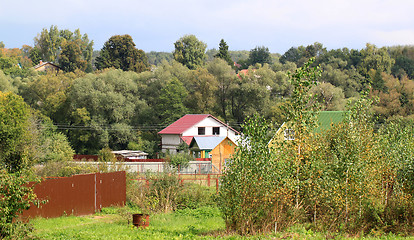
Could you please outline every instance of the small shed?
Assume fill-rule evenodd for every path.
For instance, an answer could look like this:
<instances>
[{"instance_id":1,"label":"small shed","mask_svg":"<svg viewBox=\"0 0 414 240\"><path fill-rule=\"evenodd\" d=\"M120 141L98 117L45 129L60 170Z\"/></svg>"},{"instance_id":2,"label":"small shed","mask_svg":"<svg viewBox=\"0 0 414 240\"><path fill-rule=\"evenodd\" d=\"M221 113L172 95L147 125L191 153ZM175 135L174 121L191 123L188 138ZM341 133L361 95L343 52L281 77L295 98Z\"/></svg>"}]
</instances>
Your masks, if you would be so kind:
<instances>
[{"instance_id":1,"label":"small shed","mask_svg":"<svg viewBox=\"0 0 414 240\"><path fill-rule=\"evenodd\" d=\"M213 165L213 171L215 170L219 172L223 172L226 161L234 154L236 145L231 139L227 137L213 136L195 136L191 142L189 148L194 157L199 158L210 158Z\"/></svg>"}]
</instances>

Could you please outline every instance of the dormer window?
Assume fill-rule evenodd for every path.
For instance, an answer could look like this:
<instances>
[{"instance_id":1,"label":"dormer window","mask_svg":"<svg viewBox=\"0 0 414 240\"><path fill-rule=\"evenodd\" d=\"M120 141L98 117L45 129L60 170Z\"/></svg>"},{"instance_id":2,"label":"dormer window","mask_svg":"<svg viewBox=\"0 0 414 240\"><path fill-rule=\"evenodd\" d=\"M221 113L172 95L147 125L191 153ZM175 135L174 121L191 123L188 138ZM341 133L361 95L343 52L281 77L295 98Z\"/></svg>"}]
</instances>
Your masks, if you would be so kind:
<instances>
[{"instance_id":1,"label":"dormer window","mask_svg":"<svg viewBox=\"0 0 414 240\"><path fill-rule=\"evenodd\" d=\"M213 135L220 135L220 127L213 127L212 132Z\"/></svg>"},{"instance_id":2,"label":"dormer window","mask_svg":"<svg viewBox=\"0 0 414 240\"><path fill-rule=\"evenodd\" d=\"M198 127L198 135L205 135L205 127Z\"/></svg>"}]
</instances>

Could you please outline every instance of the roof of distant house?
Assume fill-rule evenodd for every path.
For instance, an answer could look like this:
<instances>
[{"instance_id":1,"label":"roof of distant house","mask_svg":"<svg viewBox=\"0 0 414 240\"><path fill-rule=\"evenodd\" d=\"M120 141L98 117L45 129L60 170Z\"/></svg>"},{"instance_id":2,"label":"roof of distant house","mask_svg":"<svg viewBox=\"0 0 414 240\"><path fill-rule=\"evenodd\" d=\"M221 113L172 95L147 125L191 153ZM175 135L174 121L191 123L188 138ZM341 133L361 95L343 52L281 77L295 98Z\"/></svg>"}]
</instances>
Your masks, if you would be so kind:
<instances>
[{"instance_id":1,"label":"roof of distant house","mask_svg":"<svg viewBox=\"0 0 414 240\"><path fill-rule=\"evenodd\" d=\"M317 133L330 129L332 124L336 124L341 122L343 120L345 113L344 111L321 111L317 113L318 126L314 131Z\"/></svg>"},{"instance_id":2,"label":"roof of distant house","mask_svg":"<svg viewBox=\"0 0 414 240\"><path fill-rule=\"evenodd\" d=\"M46 62L40 61L39 64L35 65L34 68L35 69L37 69L41 67L46 65L50 65L58 69L59 69L59 66L56 65L51 62Z\"/></svg>"},{"instance_id":3,"label":"roof of distant house","mask_svg":"<svg viewBox=\"0 0 414 240\"><path fill-rule=\"evenodd\" d=\"M186 114L175 122L170 125L159 132L157 133L160 134L181 134L196 124L200 122L206 118L210 117L214 119L235 132L238 133L237 131L221 121L213 116L209 114Z\"/></svg>"},{"instance_id":4,"label":"roof of distant house","mask_svg":"<svg viewBox=\"0 0 414 240\"><path fill-rule=\"evenodd\" d=\"M187 145L191 145L190 144L193 138L193 136L181 136L181 138Z\"/></svg>"},{"instance_id":5,"label":"roof of distant house","mask_svg":"<svg viewBox=\"0 0 414 240\"><path fill-rule=\"evenodd\" d=\"M134 150L120 150L118 151L112 151L113 154L120 155L127 158L129 157L133 157L146 156L149 154L142 151Z\"/></svg>"}]
</instances>

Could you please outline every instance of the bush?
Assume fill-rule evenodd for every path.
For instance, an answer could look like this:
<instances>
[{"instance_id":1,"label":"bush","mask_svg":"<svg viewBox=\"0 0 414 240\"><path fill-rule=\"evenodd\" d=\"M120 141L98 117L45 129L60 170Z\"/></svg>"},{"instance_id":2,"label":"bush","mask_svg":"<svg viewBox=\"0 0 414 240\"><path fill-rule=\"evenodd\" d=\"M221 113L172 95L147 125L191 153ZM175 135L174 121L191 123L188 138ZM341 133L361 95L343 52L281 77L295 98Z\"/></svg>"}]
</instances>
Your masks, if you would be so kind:
<instances>
[{"instance_id":1,"label":"bush","mask_svg":"<svg viewBox=\"0 0 414 240\"><path fill-rule=\"evenodd\" d=\"M67 177L72 176L78 174L83 174L94 173L98 171L99 170L95 167L91 165L85 164L78 164L74 162L66 161L51 161L41 165L40 165L35 168L35 172L37 176L44 177Z\"/></svg>"},{"instance_id":2,"label":"bush","mask_svg":"<svg viewBox=\"0 0 414 240\"><path fill-rule=\"evenodd\" d=\"M29 234L32 230L29 225L20 221L17 216L30 207L30 203L34 202L36 196L33 191L32 187L27 186L28 179L25 175L18 173L9 173L5 170L1 169L0 172L0 239L26 239Z\"/></svg>"},{"instance_id":3,"label":"bush","mask_svg":"<svg viewBox=\"0 0 414 240\"><path fill-rule=\"evenodd\" d=\"M181 186L178 178L175 174L167 173L161 173L163 174L151 175L147 174L146 178L149 184L132 180L128 182L127 189L127 201L130 201L135 204L142 209L147 212L169 212L175 210L176 206L176 198L177 194L180 190Z\"/></svg>"},{"instance_id":4,"label":"bush","mask_svg":"<svg viewBox=\"0 0 414 240\"><path fill-rule=\"evenodd\" d=\"M206 206L216 206L216 192L215 188L207 187L196 184L190 183L184 185L181 190L177 195L176 200L176 208L179 209L187 209L185 208L194 209Z\"/></svg>"},{"instance_id":5,"label":"bush","mask_svg":"<svg viewBox=\"0 0 414 240\"><path fill-rule=\"evenodd\" d=\"M204 187L197 184L186 184L182 185L177 175L169 173L161 173L163 174L147 175L146 179L149 182L145 182L133 180L129 180L127 184L127 202L139 207L146 212L170 212L179 209L187 209L185 208L193 209L205 206L216 206L215 200L216 196L214 188Z\"/></svg>"}]
</instances>

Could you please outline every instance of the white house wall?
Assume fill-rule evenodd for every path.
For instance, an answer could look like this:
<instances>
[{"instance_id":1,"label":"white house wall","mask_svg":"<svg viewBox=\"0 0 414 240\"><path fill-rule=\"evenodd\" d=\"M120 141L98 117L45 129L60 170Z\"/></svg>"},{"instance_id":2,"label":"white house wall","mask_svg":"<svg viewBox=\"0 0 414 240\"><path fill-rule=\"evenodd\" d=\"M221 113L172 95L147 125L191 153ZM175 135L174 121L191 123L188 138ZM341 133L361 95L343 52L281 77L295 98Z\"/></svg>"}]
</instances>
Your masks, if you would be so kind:
<instances>
[{"instance_id":1,"label":"white house wall","mask_svg":"<svg viewBox=\"0 0 414 240\"><path fill-rule=\"evenodd\" d=\"M213 135L213 127L220 127L220 134L216 136L220 136L224 137L228 136L233 142L237 142L239 136L236 136L236 134L232 129L228 128L224 125L214 119L210 117L204 119L187 130L183 132L182 136L199 136L198 133L198 127L205 127L205 136L209 136Z\"/></svg>"}]
</instances>

